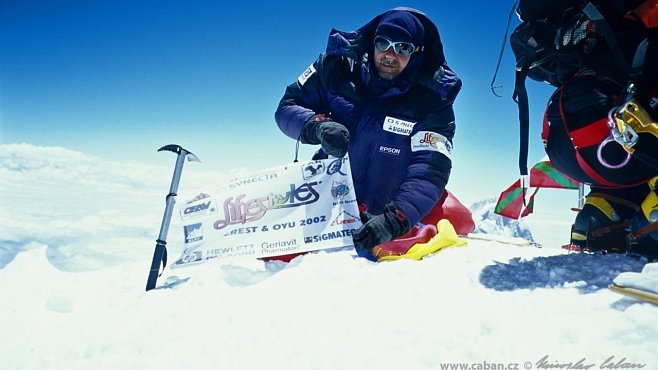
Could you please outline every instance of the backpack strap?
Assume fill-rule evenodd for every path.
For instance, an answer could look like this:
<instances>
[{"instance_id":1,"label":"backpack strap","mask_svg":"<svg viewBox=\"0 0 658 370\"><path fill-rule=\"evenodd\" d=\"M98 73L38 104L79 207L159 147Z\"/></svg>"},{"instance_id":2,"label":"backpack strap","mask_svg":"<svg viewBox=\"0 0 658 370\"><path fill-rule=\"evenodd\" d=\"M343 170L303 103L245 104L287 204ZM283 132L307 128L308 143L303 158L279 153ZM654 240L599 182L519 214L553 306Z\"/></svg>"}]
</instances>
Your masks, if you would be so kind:
<instances>
[{"instance_id":1,"label":"backpack strap","mask_svg":"<svg viewBox=\"0 0 658 370\"><path fill-rule=\"evenodd\" d=\"M576 150L590 147L598 145L606 138L610 135L610 128L608 125L608 117L604 117L585 126L568 132L573 146Z\"/></svg>"},{"instance_id":2,"label":"backpack strap","mask_svg":"<svg viewBox=\"0 0 658 370\"><path fill-rule=\"evenodd\" d=\"M644 68L646 54L647 48L648 50L649 39L645 38L637 47L631 67L630 74L631 80L635 80L640 77L643 72Z\"/></svg>"},{"instance_id":3,"label":"backpack strap","mask_svg":"<svg viewBox=\"0 0 658 370\"><path fill-rule=\"evenodd\" d=\"M625 75L630 75L630 67L623 55L617 41L613 31L608 23L596 7L589 1L583 8L583 12L594 24L601 33L609 46L613 57L620 68L623 70Z\"/></svg>"},{"instance_id":4,"label":"backpack strap","mask_svg":"<svg viewBox=\"0 0 658 370\"><path fill-rule=\"evenodd\" d=\"M528 175L527 164L529 141L529 106L527 90L525 84L529 69L535 58L535 52L537 45L537 41L531 36L526 43L531 47L526 49L523 59L523 64L517 70L515 77L514 93L512 98L518 105L520 129L520 142L518 164L521 177Z\"/></svg>"},{"instance_id":5,"label":"backpack strap","mask_svg":"<svg viewBox=\"0 0 658 370\"><path fill-rule=\"evenodd\" d=\"M625 74L632 81L636 80L642 74L643 70L646 53L648 46L648 37L640 42L634 54L633 63L629 65L622 53L613 30L598 9L589 1L583 8L583 12L594 24L601 33L609 47L615 61ZM639 23L644 25L641 20Z\"/></svg>"},{"instance_id":6,"label":"backpack strap","mask_svg":"<svg viewBox=\"0 0 658 370\"><path fill-rule=\"evenodd\" d=\"M521 176L528 176L527 162L529 142L529 107L527 90L525 85L525 81L527 77L528 69L524 66L522 69L516 72L515 83L515 87L513 97L518 106L519 116L519 128L520 142L518 163Z\"/></svg>"}]
</instances>

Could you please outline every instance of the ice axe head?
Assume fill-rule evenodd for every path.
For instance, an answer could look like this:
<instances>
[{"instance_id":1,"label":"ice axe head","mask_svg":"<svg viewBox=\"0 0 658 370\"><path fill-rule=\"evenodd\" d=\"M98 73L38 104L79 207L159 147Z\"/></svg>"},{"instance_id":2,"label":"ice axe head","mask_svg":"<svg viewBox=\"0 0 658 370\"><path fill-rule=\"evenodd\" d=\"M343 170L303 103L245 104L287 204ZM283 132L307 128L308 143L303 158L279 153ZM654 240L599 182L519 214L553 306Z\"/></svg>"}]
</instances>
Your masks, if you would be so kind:
<instances>
[{"instance_id":1,"label":"ice axe head","mask_svg":"<svg viewBox=\"0 0 658 370\"><path fill-rule=\"evenodd\" d=\"M192 161L201 162L197 156L190 152L185 149L179 145L174 144L170 144L162 147L158 149L159 153L161 151L170 151L175 153L179 155L179 156L182 155L186 157L188 161Z\"/></svg>"}]
</instances>

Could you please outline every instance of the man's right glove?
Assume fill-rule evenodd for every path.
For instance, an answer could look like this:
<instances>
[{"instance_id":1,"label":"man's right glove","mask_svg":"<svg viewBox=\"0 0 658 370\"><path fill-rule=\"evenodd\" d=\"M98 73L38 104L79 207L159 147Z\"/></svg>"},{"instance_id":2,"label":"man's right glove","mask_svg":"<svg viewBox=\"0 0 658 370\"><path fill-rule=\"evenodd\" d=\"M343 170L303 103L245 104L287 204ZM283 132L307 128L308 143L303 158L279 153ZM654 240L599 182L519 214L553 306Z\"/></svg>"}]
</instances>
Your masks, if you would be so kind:
<instances>
[{"instance_id":1,"label":"man's right glove","mask_svg":"<svg viewBox=\"0 0 658 370\"><path fill-rule=\"evenodd\" d=\"M410 231L412 226L406 216L392 204L388 204L383 213L379 215L372 215L366 212L362 212L361 216L363 225L352 234L355 247L359 256L370 254L371 250L376 246L394 239Z\"/></svg>"},{"instance_id":2,"label":"man's right glove","mask_svg":"<svg viewBox=\"0 0 658 370\"><path fill-rule=\"evenodd\" d=\"M304 140L310 144L321 144L322 149L329 155L340 158L344 157L347 151L349 140L349 131L345 126L330 119L323 115L319 114L312 117L305 125L303 131Z\"/></svg>"}]
</instances>

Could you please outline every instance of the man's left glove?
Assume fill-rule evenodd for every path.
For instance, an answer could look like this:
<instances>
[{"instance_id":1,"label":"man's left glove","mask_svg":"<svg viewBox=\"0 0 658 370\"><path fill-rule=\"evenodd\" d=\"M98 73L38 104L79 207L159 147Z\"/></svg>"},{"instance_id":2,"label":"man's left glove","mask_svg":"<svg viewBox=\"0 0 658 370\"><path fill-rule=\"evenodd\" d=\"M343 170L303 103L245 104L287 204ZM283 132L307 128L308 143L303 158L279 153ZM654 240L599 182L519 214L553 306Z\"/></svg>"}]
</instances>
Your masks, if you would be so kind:
<instances>
[{"instance_id":1,"label":"man's left glove","mask_svg":"<svg viewBox=\"0 0 658 370\"><path fill-rule=\"evenodd\" d=\"M330 119L321 114L317 114L310 119L305 125L303 130L303 134L307 142L311 144L321 144L322 149L328 154L340 158L344 157L347 153L349 140L349 131L345 126Z\"/></svg>"},{"instance_id":2,"label":"man's left glove","mask_svg":"<svg viewBox=\"0 0 658 370\"><path fill-rule=\"evenodd\" d=\"M368 258L372 249L376 246L394 239L410 231L412 226L404 214L392 204L388 204L383 213L379 215L372 215L366 212L361 213L363 225L358 229L352 235L356 251L360 256Z\"/></svg>"}]
</instances>

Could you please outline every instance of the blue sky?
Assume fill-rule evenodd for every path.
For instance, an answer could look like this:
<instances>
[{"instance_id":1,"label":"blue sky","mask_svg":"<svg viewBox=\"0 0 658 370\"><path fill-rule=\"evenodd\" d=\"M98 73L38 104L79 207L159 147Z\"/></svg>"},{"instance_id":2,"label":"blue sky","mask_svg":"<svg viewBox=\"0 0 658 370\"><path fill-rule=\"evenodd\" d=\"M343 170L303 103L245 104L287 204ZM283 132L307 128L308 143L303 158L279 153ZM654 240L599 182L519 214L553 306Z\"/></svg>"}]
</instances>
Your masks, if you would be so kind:
<instances>
[{"instance_id":1,"label":"blue sky","mask_svg":"<svg viewBox=\"0 0 658 370\"><path fill-rule=\"evenodd\" d=\"M496 196L517 178L518 126L516 105L511 99L514 69L513 54L507 45L498 79L503 97L495 97L489 89L512 1L443 2L439 1L303 1L267 2L247 0L237 2L149 0L137 1L13 1L0 2L0 144L25 142L45 146L60 146L109 159L136 161L168 165L173 159L155 151L161 146L175 142L198 154L207 170L225 171L240 166L258 169L284 164L293 159L294 142L280 133L272 117L286 86L293 81L324 49L330 29L354 30L378 14L396 6L409 6L425 11L439 26L448 62L465 83L455 104L458 131L454 140L453 174L448 188L467 201ZM539 136L541 118L551 87L529 81L532 126L529 163L545 156ZM311 155L313 148L303 148L301 158ZM514 16L511 28L519 22Z\"/></svg>"}]
</instances>

